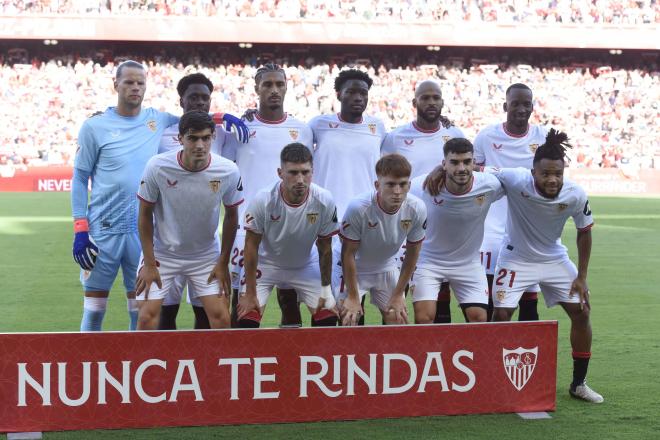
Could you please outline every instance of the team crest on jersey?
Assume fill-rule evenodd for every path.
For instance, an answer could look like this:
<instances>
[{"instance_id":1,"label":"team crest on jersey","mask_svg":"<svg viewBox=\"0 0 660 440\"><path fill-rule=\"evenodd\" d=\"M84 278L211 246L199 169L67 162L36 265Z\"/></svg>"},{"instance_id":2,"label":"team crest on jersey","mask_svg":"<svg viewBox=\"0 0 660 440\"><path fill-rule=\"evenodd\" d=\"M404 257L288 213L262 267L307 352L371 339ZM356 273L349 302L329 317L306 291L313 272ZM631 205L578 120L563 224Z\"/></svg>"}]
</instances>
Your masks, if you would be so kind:
<instances>
[{"instance_id":1,"label":"team crest on jersey","mask_svg":"<svg viewBox=\"0 0 660 440\"><path fill-rule=\"evenodd\" d=\"M524 192L522 190L521 192L521 196L524 198L529 198L530 196Z\"/></svg>"},{"instance_id":2,"label":"team crest on jersey","mask_svg":"<svg viewBox=\"0 0 660 440\"><path fill-rule=\"evenodd\" d=\"M376 124L372 123L367 125L370 131L372 134L376 134Z\"/></svg>"},{"instance_id":3,"label":"team crest on jersey","mask_svg":"<svg viewBox=\"0 0 660 440\"><path fill-rule=\"evenodd\" d=\"M535 143L529 145L529 150L530 148L531 153L535 153L537 149L539 146L539 144Z\"/></svg>"},{"instance_id":4,"label":"team crest on jersey","mask_svg":"<svg viewBox=\"0 0 660 440\"><path fill-rule=\"evenodd\" d=\"M247 224L251 223L254 219L254 216L249 213L246 213L245 218L245 223Z\"/></svg>"},{"instance_id":5,"label":"team crest on jersey","mask_svg":"<svg viewBox=\"0 0 660 440\"><path fill-rule=\"evenodd\" d=\"M564 203L560 203L559 202L558 207L559 212L561 212L565 210L568 206L569 205Z\"/></svg>"},{"instance_id":6,"label":"team crest on jersey","mask_svg":"<svg viewBox=\"0 0 660 440\"><path fill-rule=\"evenodd\" d=\"M444 202L444 199L439 199L439 200L435 197L433 197L433 202L434 204L439 206L440 205Z\"/></svg>"},{"instance_id":7,"label":"team crest on jersey","mask_svg":"<svg viewBox=\"0 0 660 440\"><path fill-rule=\"evenodd\" d=\"M367 222L368 224L368 228L372 229L377 227L378 225L378 221L374 222L369 221Z\"/></svg>"},{"instance_id":8,"label":"team crest on jersey","mask_svg":"<svg viewBox=\"0 0 660 440\"><path fill-rule=\"evenodd\" d=\"M335 123L329 122L328 124L330 128L331 128L335 129L339 127L339 123Z\"/></svg>"},{"instance_id":9,"label":"team crest on jersey","mask_svg":"<svg viewBox=\"0 0 660 440\"><path fill-rule=\"evenodd\" d=\"M494 149L496 150L500 150L502 148L503 144L499 144L499 145L495 143L492 144Z\"/></svg>"},{"instance_id":10,"label":"team crest on jersey","mask_svg":"<svg viewBox=\"0 0 660 440\"><path fill-rule=\"evenodd\" d=\"M451 136L444 135L443 137L442 135L442 138L445 144L447 142L451 139Z\"/></svg>"},{"instance_id":11,"label":"team crest on jersey","mask_svg":"<svg viewBox=\"0 0 660 440\"><path fill-rule=\"evenodd\" d=\"M149 120L146 124L151 131L154 132L156 131L157 127L157 122L154 120Z\"/></svg>"},{"instance_id":12,"label":"team crest on jersey","mask_svg":"<svg viewBox=\"0 0 660 440\"><path fill-rule=\"evenodd\" d=\"M319 215L318 213L314 212L312 213L308 213L306 214L308 222L313 225L314 224L315 224L318 219Z\"/></svg>"},{"instance_id":13,"label":"team crest on jersey","mask_svg":"<svg viewBox=\"0 0 660 440\"><path fill-rule=\"evenodd\" d=\"M404 142L407 145L412 145L414 143L414 139L405 139Z\"/></svg>"},{"instance_id":14,"label":"team crest on jersey","mask_svg":"<svg viewBox=\"0 0 660 440\"><path fill-rule=\"evenodd\" d=\"M290 129L289 132L291 139L295 141L298 139L299 134L298 130L292 129Z\"/></svg>"},{"instance_id":15,"label":"team crest on jersey","mask_svg":"<svg viewBox=\"0 0 660 440\"><path fill-rule=\"evenodd\" d=\"M210 181L209 182L209 186L211 190L215 193L219 192L221 180L212 180Z\"/></svg>"},{"instance_id":16,"label":"team crest on jersey","mask_svg":"<svg viewBox=\"0 0 660 440\"><path fill-rule=\"evenodd\" d=\"M272 214L270 216L271 221L276 222L280 220L281 216L281 215L274 216L276 215Z\"/></svg>"},{"instance_id":17,"label":"team crest on jersey","mask_svg":"<svg viewBox=\"0 0 660 440\"><path fill-rule=\"evenodd\" d=\"M519 347L514 350L502 349L504 371L515 388L519 391L527 384L533 373L537 361L538 353L538 346L530 349Z\"/></svg>"},{"instance_id":18,"label":"team crest on jersey","mask_svg":"<svg viewBox=\"0 0 660 440\"><path fill-rule=\"evenodd\" d=\"M410 219L403 219L399 222L401 226L404 231L408 231L412 224L412 220Z\"/></svg>"},{"instance_id":19,"label":"team crest on jersey","mask_svg":"<svg viewBox=\"0 0 660 440\"><path fill-rule=\"evenodd\" d=\"M485 199L485 194L481 194L475 198L475 202L480 206L484 203Z\"/></svg>"},{"instance_id":20,"label":"team crest on jersey","mask_svg":"<svg viewBox=\"0 0 660 440\"><path fill-rule=\"evenodd\" d=\"M171 181L168 179L166 179L168 186L168 188L173 188L177 186L178 180Z\"/></svg>"}]
</instances>

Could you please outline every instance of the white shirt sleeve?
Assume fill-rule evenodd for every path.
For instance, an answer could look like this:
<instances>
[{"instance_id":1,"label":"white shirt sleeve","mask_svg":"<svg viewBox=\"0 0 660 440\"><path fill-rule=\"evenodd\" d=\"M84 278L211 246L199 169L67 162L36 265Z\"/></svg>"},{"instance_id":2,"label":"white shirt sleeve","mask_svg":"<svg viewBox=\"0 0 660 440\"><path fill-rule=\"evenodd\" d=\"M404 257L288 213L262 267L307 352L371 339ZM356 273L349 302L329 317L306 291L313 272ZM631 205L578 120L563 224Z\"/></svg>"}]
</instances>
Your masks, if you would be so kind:
<instances>
[{"instance_id":1,"label":"white shirt sleeve","mask_svg":"<svg viewBox=\"0 0 660 440\"><path fill-rule=\"evenodd\" d=\"M152 158L147 164L141 180L137 195L142 200L148 203L154 204L158 201L159 195L159 188L155 176L156 167L154 165L154 161Z\"/></svg>"},{"instance_id":2,"label":"white shirt sleeve","mask_svg":"<svg viewBox=\"0 0 660 440\"><path fill-rule=\"evenodd\" d=\"M407 243L416 243L420 242L425 238L425 234L427 213L426 206L422 203L417 203L415 211L416 217L407 235Z\"/></svg>"},{"instance_id":3,"label":"white shirt sleeve","mask_svg":"<svg viewBox=\"0 0 660 440\"><path fill-rule=\"evenodd\" d=\"M250 231L261 235L264 233L265 217L264 201L262 197L257 196L249 204L245 214L244 228Z\"/></svg>"},{"instance_id":4,"label":"white shirt sleeve","mask_svg":"<svg viewBox=\"0 0 660 440\"><path fill-rule=\"evenodd\" d=\"M584 230L590 228L594 223L589 202L586 193L582 190L575 209L575 211L571 214L577 229L580 230Z\"/></svg>"},{"instance_id":5,"label":"white shirt sleeve","mask_svg":"<svg viewBox=\"0 0 660 440\"><path fill-rule=\"evenodd\" d=\"M229 189L223 194L223 204L227 207L232 207L240 205L244 201L243 193L243 189L242 182L240 174L236 165L232 163L233 167L233 171L228 180Z\"/></svg>"},{"instance_id":6,"label":"white shirt sleeve","mask_svg":"<svg viewBox=\"0 0 660 440\"><path fill-rule=\"evenodd\" d=\"M357 242L361 240L361 221L359 211L354 203L350 203L345 213L342 221L340 233L342 237L351 241Z\"/></svg>"},{"instance_id":7,"label":"white shirt sleeve","mask_svg":"<svg viewBox=\"0 0 660 440\"><path fill-rule=\"evenodd\" d=\"M322 226L319 232L319 238L325 238L334 235L338 233L338 227L337 210L334 202L330 199L326 205L324 211L323 210Z\"/></svg>"}]
</instances>

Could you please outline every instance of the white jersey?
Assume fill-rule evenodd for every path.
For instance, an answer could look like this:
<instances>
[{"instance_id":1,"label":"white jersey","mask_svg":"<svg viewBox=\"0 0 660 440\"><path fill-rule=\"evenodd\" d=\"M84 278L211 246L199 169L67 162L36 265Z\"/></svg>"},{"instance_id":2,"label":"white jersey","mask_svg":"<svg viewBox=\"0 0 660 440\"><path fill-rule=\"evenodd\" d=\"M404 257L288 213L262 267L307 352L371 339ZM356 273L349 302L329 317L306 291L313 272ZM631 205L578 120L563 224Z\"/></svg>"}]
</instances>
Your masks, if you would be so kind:
<instances>
[{"instance_id":1,"label":"white jersey","mask_svg":"<svg viewBox=\"0 0 660 440\"><path fill-rule=\"evenodd\" d=\"M342 220L340 231L341 237L346 240L360 242L356 257L357 273L362 274L370 274L386 272L397 269L395 257L404 242L413 243L420 243L425 238L426 218L426 207L420 199L410 193L399 209L393 213L388 213L381 208L376 190L358 196L351 201Z\"/></svg>"},{"instance_id":2,"label":"white jersey","mask_svg":"<svg viewBox=\"0 0 660 440\"><path fill-rule=\"evenodd\" d=\"M332 193L338 210L339 217L343 217L345 211L351 199L358 194L364 193L372 190L376 179L375 166L380 157L380 149L386 134L385 126L379 119L365 115L360 123L349 123L342 120L338 114L316 116L309 123L314 135L314 182Z\"/></svg>"},{"instance_id":3,"label":"white jersey","mask_svg":"<svg viewBox=\"0 0 660 440\"><path fill-rule=\"evenodd\" d=\"M445 128L441 126L435 130L425 130L421 128L414 121L397 128L387 134L383 143L381 151L382 155L396 153L403 155L412 164L412 178L428 173L441 164L444 157L443 148L445 143L452 138L463 138L465 137L462 131L456 127Z\"/></svg>"},{"instance_id":4,"label":"white jersey","mask_svg":"<svg viewBox=\"0 0 660 440\"><path fill-rule=\"evenodd\" d=\"M277 170L280 166L280 152L286 145L296 142L301 143L311 150L313 143L313 137L311 129L303 122L285 113L284 119L277 121L267 121L256 115L253 121L245 121L249 131L249 141L246 145L237 143L223 149L223 156L236 162L240 171L244 187L244 195L246 202L239 211L239 221L243 224L245 210L256 194L261 190L270 186L278 180Z\"/></svg>"},{"instance_id":5,"label":"white jersey","mask_svg":"<svg viewBox=\"0 0 660 440\"><path fill-rule=\"evenodd\" d=\"M499 170L495 174L503 185L508 196L509 212L507 227L507 233L501 250L529 262L550 262L567 256L567 248L561 244L561 234L568 218L572 217L577 229L583 230L589 228L594 224L586 193L581 187L568 179L564 179L562 189L556 198L548 199L538 193L530 170L520 168Z\"/></svg>"},{"instance_id":6,"label":"white jersey","mask_svg":"<svg viewBox=\"0 0 660 440\"><path fill-rule=\"evenodd\" d=\"M292 205L286 202L281 193L281 182L277 182L274 186L260 191L248 205L244 221L246 230L262 235L259 251L259 265L269 265L285 269L295 269L307 266L317 253L312 253L312 248L318 238L329 237L338 233L337 217L335 205L330 192L314 184L310 186L307 198L299 205Z\"/></svg>"},{"instance_id":7,"label":"white jersey","mask_svg":"<svg viewBox=\"0 0 660 440\"><path fill-rule=\"evenodd\" d=\"M547 130L544 126L536 125L529 125L527 133L520 135L515 135L507 132L504 123L498 123L489 126L480 131L474 140L474 160L476 164L499 168L523 167L528 169L532 168L534 155L537 148L545 142ZM486 220L485 237L500 240L505 233L505 228L507 221L507 201L505 197L492 206Z\"/></svg>"},{"instance_id":8,"label":"white jersey","mask_svg":"<svg viewBox=\"0 0 660 440\"><path fill-rule=\"evenodd\" d=\"M413 180L411 192L420 198L425 203L427 210L427 225L426 238L422 246L418 263L418 267L429 266L456 267L479 260L479 250L483 239L485 218L492 203L504 196L504 190L496 177L486 173L475 172L472 185L467 193L459 195L452 194L444 188L439 195L434 197L422 189L423 182L427 175L420 176Z\"/></svg>"},{"instance_id":9,"label":"white jersey","mask_svg":"<svg viewBox=\"0 0 660 440\"><path fill-rule=\"evenodd\" d=\"M220 126L216 126L215 133L215 137L212 143L211 152L218 155L222 155L223 150L229 147L235 149L239 142L233 134L226 131ZM158 153L163 153L171 151L177 151L183 148L178 138L179 132L179 123L170 126L165 129L161 138L158 150Z\"/></svg>"},{"instance_id":10,"label":"white jersey","mask_svg":"<svg viewBox=\"0 0 660 440\"><path fill-rule=\"evenodd\" d=\"M155 222L154 231L154 250L176 256L204 254L208 252L215 252L219 249L218 230L221 203L228 207L235 206L243 202L239 171L235 164L215 154L210 155L207 167L199 171L188 171L181 162L182 151L173 151L153 156L147 164L138 191L138 197L145 202L155 204L154 211Z\"/></svg>"}]
</instances>

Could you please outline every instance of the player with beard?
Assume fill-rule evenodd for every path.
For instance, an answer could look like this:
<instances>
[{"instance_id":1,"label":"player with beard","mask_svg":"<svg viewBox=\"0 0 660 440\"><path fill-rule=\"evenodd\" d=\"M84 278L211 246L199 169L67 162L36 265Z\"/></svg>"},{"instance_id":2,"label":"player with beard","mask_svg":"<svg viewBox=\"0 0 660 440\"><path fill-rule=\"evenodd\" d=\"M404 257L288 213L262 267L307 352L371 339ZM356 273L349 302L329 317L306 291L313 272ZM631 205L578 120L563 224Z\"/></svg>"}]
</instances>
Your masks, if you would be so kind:
<instances>
[{"instance_id":1,"label":"player with beard","mask_svg":"<svg viewBox=\"0 0 660 440\"><path fill-rule=\"evenodd\" d=\"M223 156L237 163L242 177L246 203L239 208L239 218L242 227L238 232L232 252L231 260L233 293L232 298L232 325L236 326L236 308L241 280L243 276L245 232L245 210L259 190L272 185L278 178L276 171L280 163L280 153L284 146L293 142L300 143L311 150L313 143L313 135L308 125L286 113L283 106L287 88L287 80L285 70L277 64L266 64L258 69L255 75L255 91L260 99L257 111L246 116L250 137L247 145L233 144L223 149ZM282 313L281 325L301 325L301 318L297 295L294 290L281 288L278 284L278 300Z\"/></svg>"},{"instance_id":2,"label":"player with beard","mask_svg":"<svg viewBox=\"0 0 660 440\"><path fill-rule=\"evenodd\" d=\"M506 121L489 126L479 132L474 142L475 160L477 165L501 168L510 167L523 167L531 170L536 148L545 142L547 131L543 126L528 124L533 110L533 95L531 89L523 84L517 83L510 86L506 91L506 100L502 107L506 113ZM484 239L481 248L482 263L487 274L491 296L494 272L507 222L507 199L506 197L492 205L486 220ZM519 321L538 320L537 306L539 286L530 286L530 290L522 295L520 302ZM492 297L489 309L489 317L492 312Z\"/></svg>"},{"instance_id":3,"label":"player with beard","mask_svg":"<svg viewBox=\"0 0 660 440\"><path fill-rule=\"evenodd\" d=\"M368 74L355 68L341 71L335 80L334 86L337 98L342 105L339 114L321 115L314 118L308 123L314 134L314 159L315 165L314 182L332 193L336 204L339 218L343 217L350 200L359 194L371 191L376 180L375 166L380 157L381 146L386 134L386 129L381 120L364 114L368 103L369 90L374 82ZM333 241L333 261L337 261L333 269L333 283L336 289L341 285L341 244L339 238ZM364 324L364 314L360 319L360 324Z\"/></svg>"},{"instance_id":4,"label":"player with beard","mask_svg":"<svg viewBox=\"0 0 660 440\"><path fill-rule=\"evenodd\" d=\"M459 128L451 126L449 122L442 114L444 103L440 86L436 80L425 80L416 85L412 104L416 111L416 120L401 126L388 133L382 145L382 154L398 153L406 157L412 166L412 178L428 173L444 159L443 147L446 142L453 138L466 138ZM438 296L436 323L451 323L449 283L443 283ZM403 262L405 254L405 248L398 255L399 262Z\"/></svg>"}]
</instances>

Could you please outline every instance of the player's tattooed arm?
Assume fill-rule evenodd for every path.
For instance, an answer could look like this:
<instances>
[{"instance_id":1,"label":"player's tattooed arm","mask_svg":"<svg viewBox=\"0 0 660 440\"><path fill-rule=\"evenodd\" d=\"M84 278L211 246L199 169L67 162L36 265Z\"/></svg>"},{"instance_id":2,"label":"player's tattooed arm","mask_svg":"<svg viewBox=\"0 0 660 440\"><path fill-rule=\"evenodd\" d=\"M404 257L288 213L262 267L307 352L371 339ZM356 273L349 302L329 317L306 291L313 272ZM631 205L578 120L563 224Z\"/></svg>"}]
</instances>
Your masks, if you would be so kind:
<instances>
[{"instance_id":1,"label":"player's tattooed arm","mask_svg":"<svg viewBox=\"0 0 660 440\"><path fill-rule=\"evenodd\" d=\"M246 289L245 294L240 295L237 308L239 320L252 311L256 311L260 313L260 309L256 291L257 270L258 260L258 250L262 236L247 229L246 234L244 250L244 266Z\"/></svg>"},{"instance_id":2,"label":"player's tattooed arm","mask_svg":"<svg viewBox=\"0 0 660 440\"><path fill-rule=\"evenodd\" d=\"M578 294L580 297L580 306L582 310L585 305L590 310L590 305L589 298L590 294L587 282L587 276L592 244L591 228L588 228L583 230L578 230L577 235L578 265L578 274L571 287L571 294Z\"/></svg>"},{"instance_id":3,"label":"player's tattooed arm","mask_svg":"<svg viewBox=\"0 0 660 440\"><path fill-rule=\"evenodd\" d=\"M145 300L148 299L148 295L150 287L154 282L159 288L163 288L154 252L153 235L154 231L153 226L153 209L154 205L141 199L140 201L138 221L138 229L143 255L143 259L144 263L138 274L136 282L136 295L140 295L144 290L145 294Z\"/></svg>"},{"instance_id":4,"label":"player's tattooed arm","mask_svg":"<svg viewBox=\"0 0 660 440\"><path fill-rule=\"evenodd\" d=\"M355 256L360 245L360 241L353 241L344 239L342 242L342 252L341 252L343 276L345 287L347 290L347 296L343 303L341 313L342 321L342 325L347 326L352 326L357 325L359 318L362 313L357 276L357 270Z\"/></svg>"},{"instance_id":5,"label":"player's tattooed arm","mask_svg":"<svg viewBox=\"0 0 660 440\"><path fill-rule=\"evenodd\" d=\"M322 238L318 238L316 244L318 250L322 292L322 300L319 304L319 309L317 312L322 308L331 309L335 310L335 303L331 288L332 270L332 237L326 237Z\"/></svg>"},{"instance_id":6,"label":"player's tattooed arm","mask_svg":"<svg viewBox=\"0 0 660 440\"><path fill-rule=\"evenodd\" d=\"M442 165L439 165L435 168L428 174L423 183L423 190L428 192L432 196L438 196L444 183L446 177L446 173Z\"/></svg>"}]
</instances>

